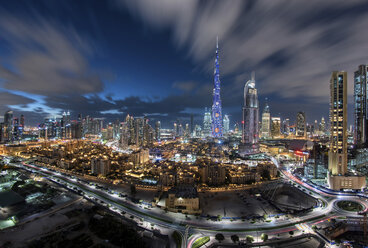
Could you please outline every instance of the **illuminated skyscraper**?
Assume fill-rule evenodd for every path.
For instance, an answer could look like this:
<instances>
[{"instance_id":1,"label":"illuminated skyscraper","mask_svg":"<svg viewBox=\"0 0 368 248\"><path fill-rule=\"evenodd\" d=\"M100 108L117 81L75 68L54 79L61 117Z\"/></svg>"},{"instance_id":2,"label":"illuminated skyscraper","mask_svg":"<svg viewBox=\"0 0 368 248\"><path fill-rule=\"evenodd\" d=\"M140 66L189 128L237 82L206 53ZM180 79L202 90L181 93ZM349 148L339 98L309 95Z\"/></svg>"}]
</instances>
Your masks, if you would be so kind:
<instances>
[{"instance_id":1,"label":"illuminated skyscraper","mask_svg":"<svg viewBox=\"0 0 368 248\"><path fill-rule=\"evenodd\" d=\"M251 79L247 81L244 87L244 103L242 111L242 142L245 146L244 153L253 153L258 151L259 130L258 126L259 118L258 99L257 90L255 87L255 76L253 71Z\"/></svg>"},{"instance_id":2,"label":"illuminated skyscraper","mask_svg":"<svg viewBox=\"0 0 368 248\"><path fill-rule=\"evenodd\" d=\"M290 120L287 118L283 120L282 123L282 133L286 135L289 135L290 133Z\"/></svg>"},{"instance_id":3,"label":"illuminated skyscraper","mask_svg":"<svg viewBox=\"0 0 368 248\"><path fill-rule=\"evenodd\" d=\"M206 108L205 107L205 111L203 123L203 136L206 137L210 136L211 134L211 112Z\"/></svg>"},{"instance_id":4,"label":"illuminated skyscraper","mask_svg":"<svg viewBox=\"0 0 368 248\"><path fill-rule=\"evenodd\" d=\"M354 76L354 122L355 126L354 139L355 143L360 147L368 147L368 116L367 107L368 107L367 103L368 97L367 93L368 87L368 65L360 65L357 71L355 71Z\"/></svg>"},{"instance_id":5,"label":"illuminated skyscraper","mask_svg":"<svg viewBox=\"0 0 368 248\"><path fill-rule=\"evenodd\" d=\"M347 72L340 72L336 71L332 73L330 84L330 118L331 124L330 139L329 162L329 170L332 175L344 175L347 171L347 104Z\"/></svg>"},{"instance_id":6,"label":"illuminated skyscraper","mask_svg":"<svg viewBox=\"0 0 368 248\"><path fill-rule=\"evenodd\" d=\"M324 117L322 117L321 120L319 127L319 130L322 136L326 131L326 126Z\"/></svg>"},{"instance_id":7,"label":"illuminated skyscraper","mask_svg":"<svg viewBox=\"0 0 368 248\"><path fill-rule=\"evenodd\" d=\"M363 176L349 174L347 171L347 165L348 161L347 154L347 84L347 72L341 71L333 71L330 81L330 144L328 156L329 157L328 166L328 180L330 188L335 190L346 189L360 189L366 186L366 182L365 177Z\"/></svg>"},{"instance_id":8,"label":"illuminated skyscraper","mask_svg":"<svg viewBox=\"0 0 368 248\"><path fill-rule=\"evenodd\" d=\"M220 81L219 66L218 45L218 39L217 37L216 52L215 64L214 77L214 84L213 95L212 116L212 136L218 138L218 137L222 137L223 133L222 126L222 110L220 92Z\"/></svg>"},{"instance_id":9,"label":"illuminated skyscraper","mask_svg":"<svg viewBox=\"0 0 368 248\"><path fill-rule=\"evenodd\" d=\"M276 138L280 137L281 133L280 130L281 132L281 118L279 117L272 117L271 120L271 134L272 138Z\"/></svg>"},{"instance_id":10,"label":"illuminated skyscraper","mask_svg":"<svg viewBox=\"0 0 368 248\"><path fill-rule=\"evenodd\" d=\"M156 121L155 128L155 137L156 141L160 141L161 139L161 123L160 121Z\"/></svg>"},{"instance_id":11,"label":"illuminated skyscraper","mask_svg":"<svg viewBox=\"0 0 368 248\"><path fill-rule=\"evenodd\" d=\"M223 124L223 130L224 134L228 133L229 132L230 122L228 115L224 115Z\"/></svg>"},{"instance_id":12,"label":"illuminated skyscraper","mask_svg":"<svg viewBox=\"0 0 368 248\"><path fill-rule=\"evenodd\" d=\"M7 111L4 116L4 126L5 130L4 137L6 142L12 141L13 137L13 111Z\"/></svg>"},{"instance_id":13,"label":"illuminated skyscraper","mask_svg":"<svg viewBox=\"0 0 368 248\"><path fill-rule=\"evenodd\" d=\"M303 112L299 112L297 113L296 122L296 136L301 137L306 137L307 132L306 129L306 120L305 113Z\"/></svg>"},{"instance_id":14,"label":"illuminated skyscraper","mask_svg":"<svg viewBox=\"0 0 368 248\"><path fill-rule=\"evenodd\" d=\"M262 115L261 132L261 136L263 139L267 139L271 137L271 119L269 106L267 102L266 102Z\"/></svg>"}]
</instances>

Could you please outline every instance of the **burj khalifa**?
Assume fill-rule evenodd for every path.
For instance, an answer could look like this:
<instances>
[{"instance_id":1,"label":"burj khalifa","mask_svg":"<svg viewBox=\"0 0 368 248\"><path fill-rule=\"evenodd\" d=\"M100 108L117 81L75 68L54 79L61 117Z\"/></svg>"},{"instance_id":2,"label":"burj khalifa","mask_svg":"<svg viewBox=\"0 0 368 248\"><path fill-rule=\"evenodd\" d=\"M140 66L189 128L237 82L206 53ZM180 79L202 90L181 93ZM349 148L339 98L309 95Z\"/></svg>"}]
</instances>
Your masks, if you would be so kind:
<instances>
[{"instance_id":1,"label":"burj khalifa","mask_svg":"<svg viewBox=\"0 0 368 248\"><path fill-rule=\"evenodd\" d=\"M219 138L223 136L223 132L222 123L223 123L222 116L222 109L220 93L220 81L219 66L218 45L218 39L217 37L216 52L215 62L214 75L214 84L213 95L212 116L212 137L217 138Z\"/></svg>"}]
</instances>

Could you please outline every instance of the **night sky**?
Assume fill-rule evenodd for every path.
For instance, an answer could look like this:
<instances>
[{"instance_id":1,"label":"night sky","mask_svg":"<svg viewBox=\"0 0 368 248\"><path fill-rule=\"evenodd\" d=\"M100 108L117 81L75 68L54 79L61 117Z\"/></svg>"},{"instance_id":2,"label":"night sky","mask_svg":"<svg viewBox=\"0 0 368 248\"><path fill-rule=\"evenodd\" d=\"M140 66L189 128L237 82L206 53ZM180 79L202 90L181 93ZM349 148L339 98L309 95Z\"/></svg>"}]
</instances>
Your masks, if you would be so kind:
<instances>
[{"instance_id":1,"label":"night sky","mask_svg":"<svg viewBox=\"0 0 368 248\"><path fill-rule=\"evenodd\" d=\"M60 116L63 111L69 110L74 118L80 113L94 117L104 117L108 120L124 119L127 113L137 116L147 115L151 121L161 120L164 127L170 127L177 118L189 123L190 114L194 114L196 123L202 123L204 108L212 106L213 69L217 35L219 39L220 73L221 78L223 113L230 115L231 126L241 119L242 94L244 85L254 69L256 76L256 87L258 88L261 113L267 96L272 115L294 120L297 111L305 111L309 122L322 117L328 119L329 81L332 70L344 70L348 72L350 101L349 110L349 123L352 122L353 71L361 64L368 63L368 1L322 1L318 0L298 1L259 0L253 1L142 0L112 1L90 0L6 1L0 0L0 116L8 109L14 110L16 115L25 114L27 125L37 125L46 117Z\"/></svg>"}]
</instances>

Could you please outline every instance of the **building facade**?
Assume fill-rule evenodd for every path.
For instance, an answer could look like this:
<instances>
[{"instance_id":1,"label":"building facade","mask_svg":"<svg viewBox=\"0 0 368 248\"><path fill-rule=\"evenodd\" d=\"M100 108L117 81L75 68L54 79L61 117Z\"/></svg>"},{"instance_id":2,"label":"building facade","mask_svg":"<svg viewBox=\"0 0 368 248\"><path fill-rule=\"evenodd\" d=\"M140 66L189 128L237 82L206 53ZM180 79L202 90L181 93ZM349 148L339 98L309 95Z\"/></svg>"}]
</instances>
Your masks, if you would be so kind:
<instances>
[{"instance_id":1,"label":"building facade","mask_svg":"<svg viewBox=\"0 0 368 248\"><path fill-rule=\"evenodd\" d=\"M214 84L213 95L212 116L212 137L218 138L222 137L223 134L223 130L222 125L223 124L222 117L222 107L220 93L220 81L219 66L218 45L218 40L217 38L216 51L215 65L214 76Z\"/></svg>"},{"instance_id":2,"label":"building facade","mask_svg":"<svg viewBox=\"0 0 368 248\"><path fill-rule=\"evenodd\" d=\"M281 118L279 117L272 117L271 120L271 134L272 138L276 138L280 137L281 133Z\"/></svg>"},{"instance_id":3,"label":"building facade","mask_svg":"<svg viewBox=\"0 0 368 248\"><path fill-rule=\"evenodd\" d=\"M205 110L203 122L203 133L202 133L204 137L207 137L211 135L211 113L206 107Z\"/></svg>"},{"instance_id":4,"label":"building facade","mask_svg":"<svg viewBox=\"0 0 368 248\"><path fill-rule=\"evenodd\" d=\"M223 133L225 134L229 132L230 128L230 123L229 116L227 115L225 115L223 121Z\"/></svg>"},{"instance_id":5,"label":"building facade","mask_svg":"<svg viewBox=\"0 0 368 248\"><path fill-rule=\"evenodd\" d=\"M301 137L307 138L306 137L307 133L306 128L306 117L304 112L299 112L297 113L296 122L296 136Z\"/></svg>"},{"instance_id":6,"label":"building facade","mask_svg":"<svg viewBox=\"0 0 368 248\"><path fill-rule=\"evenodd\" d=\"M258 97L257 90L255 87L255 76L253 71L251 80L247 81L244 87L244 102L242 110L242 141L244 148L243 147L245 153L253 153L258 152L259 130L259 118Z\"/></svg>"},{"instance_id":7,"label":"building facade","mask_svg":"<svg viewBox=\"0 0 368 248\"><path fill-rule=\"evenodd\" d=\"M354 122L355 126L354 133L354 142L358 147L363 148L368 146L368 126L367 97L368 97L367 93L368 87L367 89L368 80L367 75L368 77L368 65L360 65L357 70L354 74Z\"/></svg>"},{"instance_id":8,"label":"building facade","mask_svg":"<svg viewBox=\"0 0 368 248\"><path fill-rule=\"evenodd\" d=\"M271 136L271 118L269 106L267 102L266 102L262 115L261 133L261 137L264 139L269 139Z\"/></svg>"},{"instance_id":9,"label":"building facade","mask_svg":"<svg viewBox=\"0 0 368 248\"><path fill-rule=\"evenodd\" d=\"M346 189L360 189L365 186L365 176L352 175L348 173L347 168L348 161L347 160L347 72L341 71L333 71L330 81L330 144L328 156L329 156L328 167L329 172L328 175L328 180L330 188L335 190Z\"/></svg>"}]
</instances>

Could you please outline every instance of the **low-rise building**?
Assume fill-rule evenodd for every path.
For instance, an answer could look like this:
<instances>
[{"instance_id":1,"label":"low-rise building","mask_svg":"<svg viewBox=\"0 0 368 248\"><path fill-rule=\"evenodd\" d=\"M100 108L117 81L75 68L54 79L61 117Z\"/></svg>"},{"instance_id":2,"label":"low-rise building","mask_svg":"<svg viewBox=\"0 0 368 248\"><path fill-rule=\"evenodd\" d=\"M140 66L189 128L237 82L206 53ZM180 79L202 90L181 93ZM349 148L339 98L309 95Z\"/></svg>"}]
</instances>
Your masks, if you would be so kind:
<instances>
[{"instance_id":1,"label":"low-rise building","mask_svg":"<svg viewBox=\"0 0 368 248\"><path fill-rule=\"evenodd\" d=\"M202 183L206 183L207 185L211 185L215 186L224 184L226 177L226 172L225 167L218 164L214 165L206 165L198 169L201 177L201 181Z\"/></svg>"},{"instance_id":2,"label":"low-rise building","mask_svg":"<svg viewBox=\"0 0 368 248\"><path fill-rule=\"evenodd\" d=\"M91 173L93 174L106 176L110 171L110 162L108 159L102 158L92 158L91 163Z\"/></svg>"},{"instance_id":3,"label":"low-rise building","mask_svg":"<svg viewBox=\"0 0 368 248\"><path fill-rule=\"evenodd\" d=\"M169 211L185 213L186 214L199 214L201 213L198 193L196 188L190 185L179 185L181 186L176 186L171 188L168 192L168 196L165 203L167 208Z\"/></svg>"}]
</instances>

